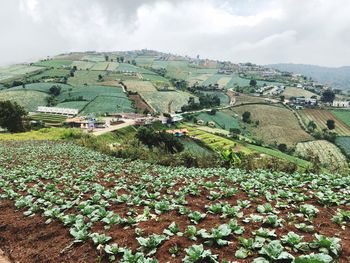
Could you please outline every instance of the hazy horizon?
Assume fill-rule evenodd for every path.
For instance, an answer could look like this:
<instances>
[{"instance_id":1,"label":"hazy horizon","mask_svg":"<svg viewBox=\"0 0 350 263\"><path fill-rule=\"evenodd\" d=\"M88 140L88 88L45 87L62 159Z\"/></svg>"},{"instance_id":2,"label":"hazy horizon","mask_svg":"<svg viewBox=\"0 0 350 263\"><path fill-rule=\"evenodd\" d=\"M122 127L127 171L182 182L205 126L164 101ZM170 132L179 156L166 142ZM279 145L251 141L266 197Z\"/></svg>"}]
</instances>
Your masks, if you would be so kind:
<instances>
[{"instance_id":1,"label":"hazy horizon","mask_svg":"<svg viewBox=\"0 0 350 263\"><path fill-rule=\"evenodd\" d=\"M63 53L78 51L115 51L136 50L145 48L162 52L194 57L198 54L203 58L236 62L250 62L263 65L281 63L307 64L331 67L350 66L350 15L350 3L346 0L311 0L307 1L299 0L191 0L187 1L181 0L175 2L170 0L133 0L127 2L111 0L53 0L49 1L39 0L0 0L2 4L0 12L0 32L3 37L0 43L0 66L15 63L28 62Z\"/></svg>"}]
</instances>

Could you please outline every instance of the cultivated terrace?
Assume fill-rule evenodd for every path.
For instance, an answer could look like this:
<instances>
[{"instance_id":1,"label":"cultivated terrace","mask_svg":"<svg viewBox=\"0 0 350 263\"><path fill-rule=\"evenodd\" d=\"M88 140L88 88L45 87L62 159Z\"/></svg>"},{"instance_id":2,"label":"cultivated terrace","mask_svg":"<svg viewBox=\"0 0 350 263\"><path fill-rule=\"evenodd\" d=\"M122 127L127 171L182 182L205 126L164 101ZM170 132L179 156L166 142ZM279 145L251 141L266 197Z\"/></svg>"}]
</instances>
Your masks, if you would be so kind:
<instances>
[{"instance_id":1,"label":"cultivated terrace","mask_svg":"<svg viewBox=\"0 0 350 263\"><path fill-rule=\"evenodd\" d=\"M162 167L137 161L133 162L114 158L69 143L57 142L0 142L0 237L1 247L12 262L122 262L126 263L159 262L252 262L256 263L279 262L315 263L350 262L350 175L342 176L335 174L289 174L264 171L245 172L241 170L220 168L212 169Z\"/></svg>"}]
</instances>

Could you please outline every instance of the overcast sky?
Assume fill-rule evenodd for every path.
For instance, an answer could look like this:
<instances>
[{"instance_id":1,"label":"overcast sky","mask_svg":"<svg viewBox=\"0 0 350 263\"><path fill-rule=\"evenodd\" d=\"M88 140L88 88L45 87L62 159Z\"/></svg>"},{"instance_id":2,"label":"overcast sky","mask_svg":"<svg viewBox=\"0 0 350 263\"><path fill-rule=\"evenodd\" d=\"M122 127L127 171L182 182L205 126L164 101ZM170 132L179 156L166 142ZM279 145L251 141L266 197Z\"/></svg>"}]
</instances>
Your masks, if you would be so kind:
<instances>
[{"instance_id":1,"label":"overcast sky","mask_svg":"<svg viewBox=\"0 0 350 263\"><path fill-rule=\"evenodd\" d=\"M145 0L0 0L0 65L28 61L64 52L93 50L102 51L132 50L145 48L185 55L204 57L235 62L251 62L262 64L288 62L334 66L350 65L350 0Z\"/></svg>"}]
</instances>

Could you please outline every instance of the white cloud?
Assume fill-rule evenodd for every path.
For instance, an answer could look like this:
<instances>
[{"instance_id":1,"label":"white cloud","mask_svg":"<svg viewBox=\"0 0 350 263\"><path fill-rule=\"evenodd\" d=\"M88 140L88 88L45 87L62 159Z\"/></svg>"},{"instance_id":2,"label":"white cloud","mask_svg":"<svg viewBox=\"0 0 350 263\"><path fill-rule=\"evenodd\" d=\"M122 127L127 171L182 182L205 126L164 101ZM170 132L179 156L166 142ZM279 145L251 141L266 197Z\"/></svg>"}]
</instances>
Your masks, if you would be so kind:
<instances>
[{"instance_id":1,"label":"white cloud","mask_svg":"<svg viewBox=\"0 0 350 263\"><path fill-rule=\"evenodd\" d=\"M194 0L132 0L126 1L120 0L1 0L2 4L0 12L0 22L5 22L12 27L0 23L0 35L5 36L0 43L0 64L22 61L68 51L102 50L128 50L146 48L181 54L198 55L215 59L230 60L235 62L250 61L263 64L281 62L307 63L334 66L350 64L350 37L348 33L350 28L350 6L347 0Z\"/></svg>"}]
</instances>

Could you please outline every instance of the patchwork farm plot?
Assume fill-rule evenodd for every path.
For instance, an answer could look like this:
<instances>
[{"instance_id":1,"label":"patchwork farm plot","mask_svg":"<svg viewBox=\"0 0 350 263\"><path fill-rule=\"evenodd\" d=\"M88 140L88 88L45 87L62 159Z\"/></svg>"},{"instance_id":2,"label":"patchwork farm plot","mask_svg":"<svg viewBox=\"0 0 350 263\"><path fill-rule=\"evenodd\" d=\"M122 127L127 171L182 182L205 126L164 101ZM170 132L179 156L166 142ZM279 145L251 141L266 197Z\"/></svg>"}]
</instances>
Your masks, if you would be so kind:
<instances>
[{"instance_id":1,"label":"patchwork farm plot","mask_svg":"<svg viewBox=\"0 0 350 263\"><path fill-rule=\"evenodd\" d=\"M259 124L256 126L252 126L248 127L251 131L254 136L262 138L266 143L274 144L275 142L280 143L284 143L290 146L292 146L299 142L307 141L313 138L301 128L296 117L294 116L292 112L287 109L283 107L266 105L262 104L258 104L256 105L247 105L235 107L233 110L240 116L247 111L251 113L251 120L254 122L259 120Z\"/></svg>"},{"instance_id":2,"label":"patchwork farm plot","mask_svg":"<svg viewBox=\"0 0 350 263\"><path fill-rule=\"evenodd\" d=\"M36 111L38 106L42 106L47 104L47 99L49 95L43 92L21 89L23 90L2 90L0 93L0 100L3 101L10 100L8 101L16 102L29 112Z\"/></svg>"},{"instance_id":3,"label":"patchwork farm plot","mask_svg":"<svg viewBox=\"0 0 350 263\"><path fill-rule=\"evenodd\" d=\"M36 114L31 116L32 121L33 120L42 121L46 123L63 123L66 119L67 117L60 115L47 114L41 113L43 114Z\"/></svg>"},{"instance_id":4,"label":"patchwork farm plot","mask_svg":"<svg viewBox=\"0 0 350 263\"><path fill-rule=\"evenodd\" d=\"M71 144L42 142L1 142L0 153L0 228L1 247L17 262L86 262L181 262L189 263L202 262L295 262L299 263L322 262L348 262L350 255L350 234L348 230L350 222L350 177L336 174L298 174L272 173L267 171L247 172L236 169L195 169L154 166L140 162L131 162L115 159Z\"/></svg>"},{"instance_id":5,"label":"patchwork farm plot","mask_svg":"<svg viewBox=\"0 0 350 263\"><path fill-rule=\"evenodd\" d=\"M299 111L299 112L303 119L306 125L310 122L308 121L313 121L316 123L317 127L318 130L327 129L326 121L330 119L335 121L335 127L334 131L340 136L349 136L350 134L350 127L346 124L340 119L338 119L336 115L329 111L323 110L310 109L306 109ZM341 117L341 113L339 114L338 112L338 116Z\"/></svg>"},{"instance_id":6,"label":"patchwork farm plot","mask_svg":"<svg viewBox=\"0 0 350 263\"><path fill-rule=\"evenodd\" d=\"M225 130L229 130L232 128L239 128L239 125L237 119L232 116L232 114L230 115L224 112L219 111L214 115L212 115L208 113L201 113L197 115L196 114L196 119L204 121L204 123L213 122L215 123L217 127Z\"/></svg>"},{"instance_id":7,"label":"patchwork farm plot","mask_svg":"<svg viewBox=\"0 0 350 263\"><path fill-rule=\"evenodd\" d=\"M80 114L84 115L89 114L93 114L102 115L106 113L130 113L135 112L135 110L132 104L131 100L130 100L123 94L125 96L105 95L100 95L98 96L84 107L83 111Z\"/></svg>"},{"instance_id":8,"label":"patchwork farm plot","mask_svg":"<svg viewBox=\"0 0 350 263\"><path fill-rule=\"evenodd\" d=\"M327 141L323 140L316 140L318 141L313 141L301 143L298 143L296 147L296 153L304 157L313 157L311 156L317 157L322 165L330 170L340 170L348 167L348 164L346 158L337 147L333 144Z\"/></svg>"},{"instance_id":9,"label":"patchwork farm plot","mask_svg":"<svg viewBox=\"0 0 350 263\"><path fill-rule=\"evenodd\" d=\"M159 112L168 112L168 107L170 102L171 104L171 111L173 112L182 110L181 109L181 107L187 104L189 99L192 95L188 93L180 91L159 91L157 92L140 92L141 97L154 109Z\"/></svg>"},{"instance_id":10,"label":"patchwork farm plot","mask_svg":"<svg viewBox=\"0 0 350 263\"><path fill-rule=\"evenodd\" d=\"M56 68L56 69L61 68L68 67L68 68L72 65L73 61L69 60L57 59L53 59L51 60L45 60L38 62L34 63L34 65L43 67Z\"/></svg>"},{"instance_id":11,"label":"patchwork farm plot","mask_svg":"<svg viewBox=\"0 0 350 263\"><path fill-rule=\"evenodd\" d=\"M24 88L22 87L24 86L19 86L8 89L6 90L9 91L18 91L29 90L43 92L48 93L51 87L54 86L58 86L61 88L61 92L63 92L68 91L68 90L73 88L72 86L60 83L54 83L50 82L52 83L38 83L26 84Z\"/></svg>"},{"instance_id":12,"label":"patchwork farm plot","mask_svg":"<svg viewBox=\"0 0 350 263\"><path fill-rule=\"evenodd\" d=\"M128 91L136 92L140 93L141 92L157 92L157 90L152 83L148 81L134 80L127 80L122 82L126 85Z\"/></svg>"},{"instance_id":13,"label":"patchwork farm plot","mask_svg":"<svg viewBox=\"0 0 350 263\"><path fill-rule=\"evenodd\" d=\"M60 79L66 77L68 78L70 74L70 70L66 69L48 69L46 70L41 72L37 74L31 76L27 78L29 81L38 81L43 80Z\"/></svg>"},{"instance_id":14,"label":"patchwork farm plot","mask_svg":"<svg viewBox=\"0 0 350 263\"><path fill-rule=\"evenodd\" d=\"M74 73L74 77L70 77L68 80L68 84L75 86L88 85L98 85L104 81L108 81L115 80L117 76L117 74L112 72L104 71L79 70ZM102 80L98 79L100 74L103 78Z\"/></svg>"},{"instance_id":15,"label":"patchwork farm plot","mask_svg":"<svg viewBox=\"0 0 350 263\"><path fill-rule=\"evenodd\" d=\"M317 100L318 98L319 100L320 96L307 90L301 89L302 88L291 87L287 87L283 93L281 94L283 95L288 99L292 97L304 96L305 97L309 98L313 96L316 96Z\"/></svg>"},{"instance_id":16,"label":"patchwork farm plot","mask_svg":"<svg viewBox=\"0 0 350 263\"><path fill-rule=\"evenodd\" d=\"M273 149L268 148L247 143L239 143L222 137L215 134L221 134L224 136L228 136L221 131L209 128L210 127L201 127L199 126L195 128L191 127L186 127L190 130L190 135L204 142L208 146L215 150L220 151L228 149L234 150L236 152L242 152L246 154L257 153L274 157L282 160L286 160L297 165L299 168L306 169L312 165L307 161L284 153Z\"/></svg>"},{"instance_id":17,"label":"patchwork farm plot","mask_svg":"<svg viewBox=\"0 0 350 263\"><path fill-rule=\"evenodd\" d=\"M6 67L0 67L0 82L4 82L8 80L17 78L21 77L35 73L38 73L44 70L44 68L42 67L31 66L24 64L22 65L13 65Z\"/></svg>"},{"instance_id":18,"label":"patchwork farm plot","mask_svg":"<svg viewBox=\"0 0 350 263\"><path fill-rule=\"evenodd\" d=\"M350 128L350 110L333 110L331 111L333 115L335 115L337 119L341 121L345 124Z\"/></svg>"}]
</instances>

